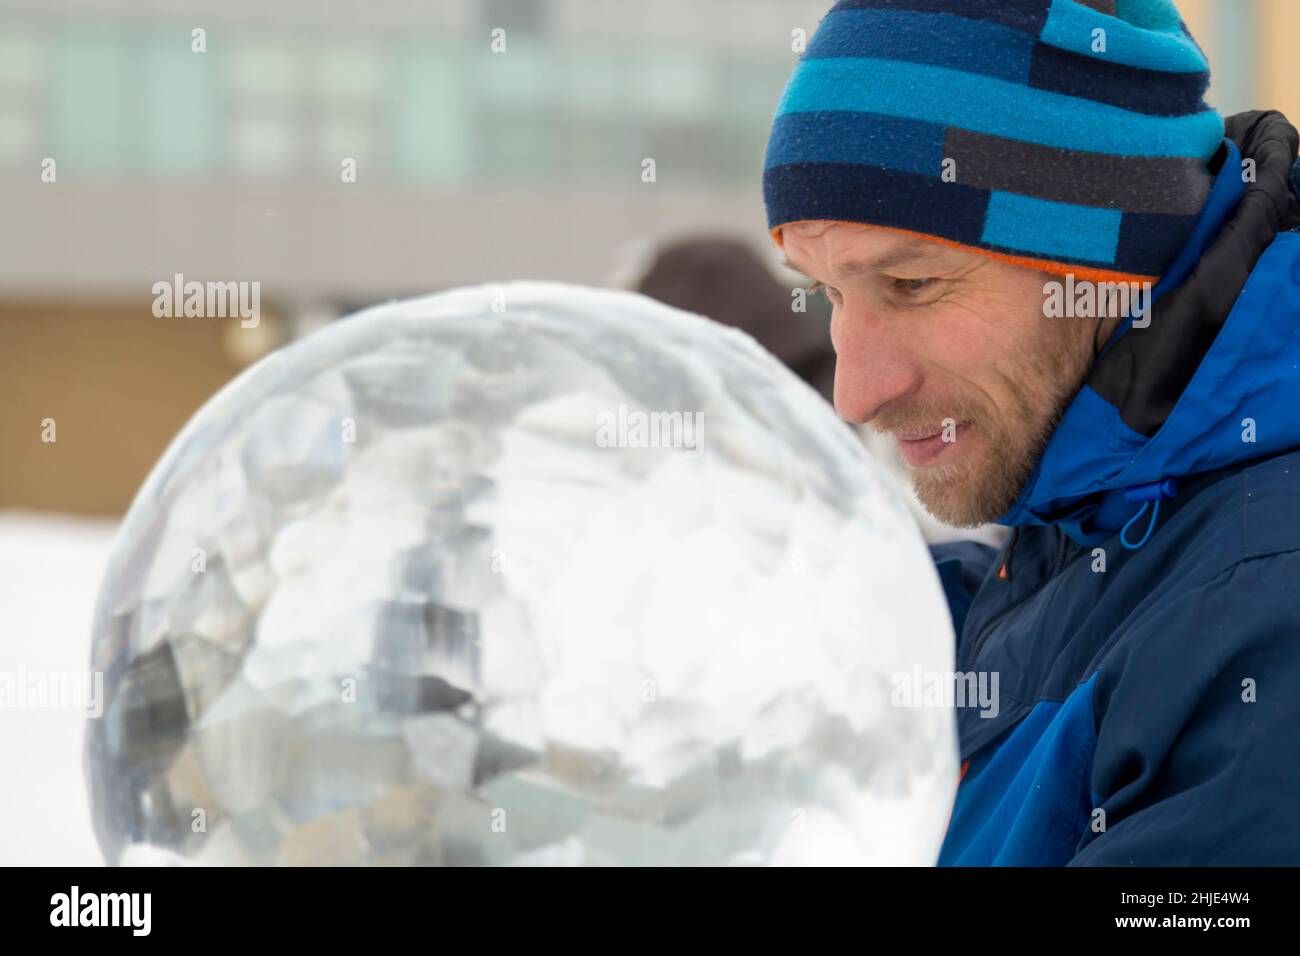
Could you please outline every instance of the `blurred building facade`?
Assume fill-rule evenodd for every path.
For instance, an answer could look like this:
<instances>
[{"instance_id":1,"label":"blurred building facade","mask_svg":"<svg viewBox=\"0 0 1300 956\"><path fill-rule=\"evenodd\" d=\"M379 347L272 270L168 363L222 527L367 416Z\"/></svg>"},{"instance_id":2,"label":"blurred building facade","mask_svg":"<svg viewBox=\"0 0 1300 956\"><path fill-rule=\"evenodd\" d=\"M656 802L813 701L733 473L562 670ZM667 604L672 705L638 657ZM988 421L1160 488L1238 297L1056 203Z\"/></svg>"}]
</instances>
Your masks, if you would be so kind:
<instances>
[{"instance_id":1,"label":"blurred building facade","mask_svg":"<svg viewBox=\"0 0 1300 956\"><path fill-rule=\"evenodd\" d=\"M176 272L257 278L284 302L340 297L362 301L452 284L525 275L594 282L610 269L612 244L648 234L720 227L762 236L760 173L768 122L793 59L792 31L813 29L824 5L806 0L659 0L650 4L596 0L402 0L182 3L141 0L8 0L0 27L0 162L8 207L26 224L20 241L7 241L0 260L0 291L45 293L54 288L138 295L140 278ZM57 189L39 179L44 157L57 160ZM642 181L645 159L655 160L655 182ZM355 161L356 182L343 182L343 163ZM203 29L203 54L192 51L194 29Z\"/></svg>"}]
</instances>

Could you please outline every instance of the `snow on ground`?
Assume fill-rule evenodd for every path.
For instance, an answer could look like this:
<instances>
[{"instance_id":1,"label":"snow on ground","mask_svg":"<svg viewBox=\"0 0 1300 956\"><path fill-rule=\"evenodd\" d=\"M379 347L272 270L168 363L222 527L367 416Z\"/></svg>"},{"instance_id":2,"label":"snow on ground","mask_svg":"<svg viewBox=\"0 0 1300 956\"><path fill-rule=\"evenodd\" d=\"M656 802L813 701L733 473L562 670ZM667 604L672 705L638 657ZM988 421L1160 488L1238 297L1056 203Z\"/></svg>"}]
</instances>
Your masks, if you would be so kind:
<instances>
[{"instance_id":1,"label":"snow on ground","mask_svg":"<svg viewBox=\"0 0 1300 956\"><path fill-rule=\"evenodd\" d=\"M93 607L114 531L115 522L16 512L0 512L0 865L100 865L102 861L90 824L81 753L85 712L66 696L62 706L38 706L42 689L47 701L71 686L94 687L87 677Z\"/></svg>"}]
</instances>

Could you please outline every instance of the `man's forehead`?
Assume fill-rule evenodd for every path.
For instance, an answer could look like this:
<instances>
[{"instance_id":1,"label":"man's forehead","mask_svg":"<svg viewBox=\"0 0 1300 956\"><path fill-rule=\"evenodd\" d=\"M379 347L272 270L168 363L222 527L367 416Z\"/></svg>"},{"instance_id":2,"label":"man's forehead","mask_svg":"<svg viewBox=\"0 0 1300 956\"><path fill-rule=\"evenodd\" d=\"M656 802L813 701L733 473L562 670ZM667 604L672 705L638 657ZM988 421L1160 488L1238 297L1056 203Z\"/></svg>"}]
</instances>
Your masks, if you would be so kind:
<instances>
[{"instance_id":1,"label":"man's forehead","mask_svg":"<svg viewBox=\"0 0 1300 956\"><path fill-rule=\"evenodd\" d=\"M838 275L851 275L867 271L884 269L903 262L935 258L947 251L944 246L920 237L896 233L888 230L828 223L819 228L786 231L782 264L788 268L807 274L813 263L803 257L801 248L792 248L791 237L820 240L831 238L832 272Z\"/></svg>"}]
</instances>

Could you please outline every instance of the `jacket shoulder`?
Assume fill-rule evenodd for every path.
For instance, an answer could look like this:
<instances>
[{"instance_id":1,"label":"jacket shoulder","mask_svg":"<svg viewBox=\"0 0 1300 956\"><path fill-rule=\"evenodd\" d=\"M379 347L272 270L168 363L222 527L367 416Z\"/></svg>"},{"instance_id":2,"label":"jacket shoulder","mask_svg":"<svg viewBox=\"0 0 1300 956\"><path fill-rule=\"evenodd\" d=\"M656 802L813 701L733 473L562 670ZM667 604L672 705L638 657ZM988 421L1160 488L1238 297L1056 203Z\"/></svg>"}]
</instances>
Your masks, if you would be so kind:
<instances>
[{"instance_id":1,"label":"jacket shoulder","mask_svg":"<svg viewBox=\"0 0 1300 956\"><path fill-rule=\"evenodd\" d=\"M1247 466L1240 474L1238 493L1239 508L1242 521L1242 558L1247 559L1300 549L1300 451L1293 451Z\"/></svg>"},{"instance_id":2,"label":"jacket shoulder","mask_svg":"<svg viewBox=\"0 0 1300 956\"><path fill-rule=\"evenodd\" d=\"M1250 463L1199 489L1170 518L1165 529L1145 547L1161 554L1161 562L1172 579L1191 585L1207 582L1242 561L1300 550L1300 450L1294 450Z\"/></svg>"}]
</instances>

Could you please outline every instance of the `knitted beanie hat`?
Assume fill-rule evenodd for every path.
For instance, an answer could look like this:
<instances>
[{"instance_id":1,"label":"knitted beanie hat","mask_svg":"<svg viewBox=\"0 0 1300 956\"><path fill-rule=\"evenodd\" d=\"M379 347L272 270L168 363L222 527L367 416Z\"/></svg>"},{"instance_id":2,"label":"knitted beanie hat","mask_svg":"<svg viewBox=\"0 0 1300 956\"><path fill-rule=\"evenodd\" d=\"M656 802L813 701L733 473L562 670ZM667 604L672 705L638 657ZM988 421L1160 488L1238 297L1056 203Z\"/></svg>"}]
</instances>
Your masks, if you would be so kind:
<instances>
[{"instance_id":1,"label":"knitted beanie hat","mask_svg":"<svg viewBox=\"0 0 1300 956\"><path fill-rule=\"evenodd\" d=\"M825 16L786 86L777 110L765 158L764 192L770 230L779 247L783 225L804 220L828 220L893 228L1031 267L1101 281L1156 281L1184 245L1213 180L1206 166L1224 139L1224 120L1202 99L1210 79L1206 60L1169 0L842 0Z\"/></svg>"}]
</instances>

